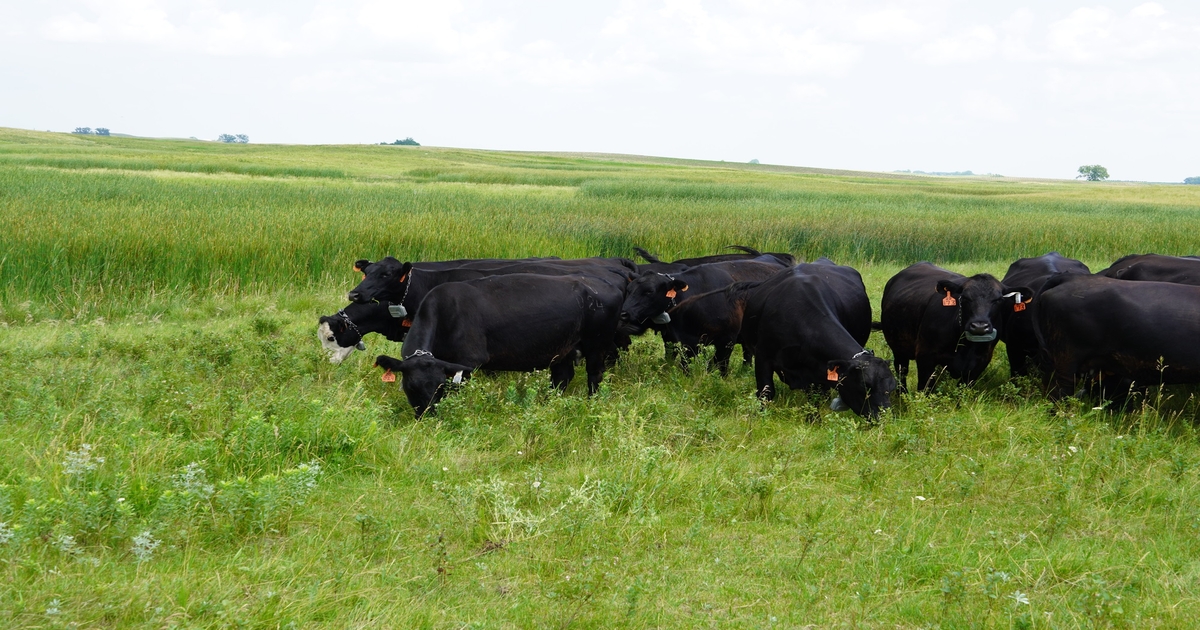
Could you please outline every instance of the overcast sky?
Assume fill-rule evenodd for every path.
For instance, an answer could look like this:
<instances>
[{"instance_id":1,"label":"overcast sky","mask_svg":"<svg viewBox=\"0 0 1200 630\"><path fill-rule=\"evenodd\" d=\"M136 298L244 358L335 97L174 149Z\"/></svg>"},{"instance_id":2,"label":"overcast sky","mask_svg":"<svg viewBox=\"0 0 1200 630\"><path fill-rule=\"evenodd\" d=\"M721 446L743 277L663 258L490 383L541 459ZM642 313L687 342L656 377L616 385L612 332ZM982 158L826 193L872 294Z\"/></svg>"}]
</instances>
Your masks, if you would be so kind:
<instances>
[{"instance_id":1,"label":"overcast sky","mask_svg":"<svg viewBox=\"0 0 1200 630\"><path fill-rule=\"evenodd\" d=\"M1200 1L1042 1L1025 4L946 0L823 2L754 0L540 1L212 1L96 0L35 2L0 0L0 126L62 131L88 125L141 136L216 138L221 133L246 134L256 143L372 143L410 136L427 145L498 149L612 152L851 169L950 171L1071 178L1081 164L1103 164L1115 179L1177 181L1200 173Z\"/></svg>"}]
</instances>

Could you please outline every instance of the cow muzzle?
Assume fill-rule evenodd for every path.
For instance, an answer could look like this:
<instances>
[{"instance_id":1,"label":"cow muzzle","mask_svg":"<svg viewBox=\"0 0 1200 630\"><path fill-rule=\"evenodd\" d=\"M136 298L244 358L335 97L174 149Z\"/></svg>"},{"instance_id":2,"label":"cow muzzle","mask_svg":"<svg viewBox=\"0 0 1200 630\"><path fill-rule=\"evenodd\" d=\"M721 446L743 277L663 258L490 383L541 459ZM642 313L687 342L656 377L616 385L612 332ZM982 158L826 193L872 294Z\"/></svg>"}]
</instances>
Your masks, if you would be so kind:
<instances>
[{"instance_id":1,"label":"cow muzzle","mask_svg":"<svg viewBox=\"0 0 1200 630\"><path fill-rule=\"evenodd\" d=\"M967 340L973 342L990 342L996 340L998 331L987 322L973 322L967 328L964 334Z\"/></svg>"}]
</instances>

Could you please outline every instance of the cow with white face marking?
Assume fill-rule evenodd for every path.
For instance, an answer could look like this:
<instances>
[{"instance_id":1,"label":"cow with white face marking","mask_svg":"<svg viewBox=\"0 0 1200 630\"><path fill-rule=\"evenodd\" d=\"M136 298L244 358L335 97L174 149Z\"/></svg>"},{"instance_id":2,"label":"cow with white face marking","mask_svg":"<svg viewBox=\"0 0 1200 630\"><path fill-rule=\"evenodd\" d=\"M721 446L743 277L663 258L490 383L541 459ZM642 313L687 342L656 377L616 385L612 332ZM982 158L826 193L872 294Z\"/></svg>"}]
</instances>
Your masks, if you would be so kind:
<instances>
[{"instance_id":1,"label":"cow with white face marking","mask_svg":"<svg viewBox=\"0 0 1200 630\"><path fill-rule=\"evenodd\" d=\"M885 285L881 303L881 324L886 341L893 351L895 370L901 391L905 391L910 360L917 360L918 387L923 390L931 388L936 367L944 366L951 377L967 382L977 381L989 364L1002 329L1010 315L1031 299L1033 293L1026 287L1007 287L988 273L969 277L940 268L928 262L920 262L902 270Z\"/></svg>"},{"instance_id":2,"label":"cow with white face marking","mask_svg":"<svg viewBox=\"0 0 1200 630\"><path fill-rule=\"evenodd\" d=\"M330 355L330 363L340 363L355 350L365 351L364 337L368 334L377 333L394 342L402 342L411 322L409 318L398 317L392 305L386 301L365 304L351 303L333 315L319 317L318 336L323 347Z\"/></svg>"}]
</instances>

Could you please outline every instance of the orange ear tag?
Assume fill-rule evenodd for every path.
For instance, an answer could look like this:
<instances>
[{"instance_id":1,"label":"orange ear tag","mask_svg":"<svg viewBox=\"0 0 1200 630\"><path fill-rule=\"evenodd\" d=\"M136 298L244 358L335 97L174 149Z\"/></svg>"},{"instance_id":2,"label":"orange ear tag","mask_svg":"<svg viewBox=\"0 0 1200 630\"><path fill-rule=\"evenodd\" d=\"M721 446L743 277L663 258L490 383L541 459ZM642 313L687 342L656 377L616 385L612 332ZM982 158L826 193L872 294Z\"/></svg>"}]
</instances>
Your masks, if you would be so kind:
<instances>
[{"instance_id":1,"label":"orange ear tag","mask_svg":"<svg viewBox=\"0 0 1200 630\"><path fill-rule=\"evenodd\" d=\"M942 306L952 307L957 305L956 299L951 295L950 291L946 291L946 296L942 300Z\"/></svg>"},{"instance_id":2,"label":"orange ear tag","mask_svg":"<svg viewBox=\"0 0 1200 630\"><path fill-rule=\"evenodd\" d=\"M1018 302L1014 304L1014 312L1020 312L1026 310L1026 302Z\"/></svg>"},{"instance_id":3,"label":"orange ear tag","mask_svg":"<svg viewBox=\"0 0 1200 630\"><path fill-rule=\"evenodd\" d=\"M839 380L838 370L839 369L835 367L827 370L827 380L835 382Z\"/></svg>"},{"instance_id":4,"label":"orange ear tag","mask_svg":"<svg viewBox=\"0 0 1200 630\"><path fill-rule=\"evenodd\" d=\"M666 297L671 298L675 298L677 294L675 289L669 289L666 293Z\"/></svg>"},{"instance_id":5,"label":"orange ear tag","mask_svg":"<svg viewBox=\"0 0 1200 630\"><path fill-rule=\"evenodd\" d=\"M398 281L398 283L404 283L407 277L407 274L403 275ZM364 277L365 279L365 274Z\"/></svg>"},{"instance_id":6,"label":"orange ear tag","mask_svg":"<svg viewBox=\"0 0 1200 630\"><path fill-rule=\"evenodd\" d=\"M362 280L365 280L366 277L364 272L362 275Z\"/></svg>"},{"instance_id":7,"label":"orange ear tag","mask_svg":"<svg viewBox=\"0 0 1200 630\"><path fill-rule=\"evenodd\" d=\"M407 319L403 319L401 322L402 327L409 328L413 325L412 324L411 320Z\"/></svg>"},{"instance_id":8,"label":"orange ear tag","mask_svg":"<svg viewBox=\"0 0 1200 630\"><path fill-rule=\"evenodd\" d=\"M386 370L381 377L382 382L389 383L396 381L396 375L390 370Z\"/></svg>"}]
</instances>

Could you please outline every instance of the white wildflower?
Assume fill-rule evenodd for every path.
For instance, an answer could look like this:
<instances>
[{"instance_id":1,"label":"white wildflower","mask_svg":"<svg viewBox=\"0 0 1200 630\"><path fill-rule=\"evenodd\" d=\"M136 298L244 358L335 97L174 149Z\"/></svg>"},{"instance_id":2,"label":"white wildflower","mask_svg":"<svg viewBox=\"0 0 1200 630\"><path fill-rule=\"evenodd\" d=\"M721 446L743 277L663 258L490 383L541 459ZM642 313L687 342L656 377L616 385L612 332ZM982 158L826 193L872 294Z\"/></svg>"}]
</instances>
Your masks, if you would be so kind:
<instances>
[{"instance_id":1,"label":"white wildflower","mask_svg":"<svg viewBox=\"0 0 1200 630\"><path fill-rule=\"evenodd\" d=\"M67 456L63 464L66 474L75 476L82 475L95 470L106 460L102 457L97 457L92 455L92 445L86 443L81 445L76 451L68 451Z\"/></svg>"},{"instance_id":2,"label":"white wildflower","mask_svg":"<svg viewBox=\"0 0 1200 630\"><path fill-rule=\"evenodd\" d=\"M73 555L81 552L73 536L66 534L61 534L54 538L53 544L61 553Z\"/></svg>"},{"instance_id":3,"label":"white wildflower","mask_svg":"<svg viewBox=\"0 0 1200 630\"><path fill-rule=\"evenodd\" d=\"M1028 605L1030 604L1027 594L1017 590L1010 596L1017 604Z\"/></svg>"},{"instance_id":4,"label":"white wildflower","mask_svg":"<svg viewBox=\"0 0 1200 630\"><path fill-rule=\"evenodd\" d=\"M917 495L916 497L915 495L915 499L922 502L927 500L927 498L923 496Z\"/></svg>"},{"instance_id":5,"label":"white wildflower","mask_svg":"<svg viewBox=\"0 0 1200 630\"><path fill-rule=\"evenodd\" d=\"M154 552L160 545L161 541L154 538L150 530L145 530L132 539L132 543L131 551L140 563L150 559Z\"/></svg>"},{"instance_id":6,"label":"white wildflower","mask_svg":"<svg viewBox=\"0 0 1200 630\"><path fill-rule=\"evenodd\" d=\"M0 544L8 544L14 536L14 530L9 526L7 522L0 522Z\"/></svg>"},{"instance_id":7,"label":"white wildflower","mask_svg":"<svg viewBox=\"0 0 1200 630\"><path fill-rule=\"evenodd\" d=\"M50 602L45 614L48 616L52 616L59 615L61 612L60 608L61 604L60 599L55 599Z\"/></svg>"},{"instance_id":8,"label":"white wildflower","mask_svg":"<svg viewBox=\"0 0 1200 630\"><path fill-rule=\"evenodd\" d=\"M207 483L206 471L196 462L192 462L183 468L183 470L172 477L172 486L181 494L193 497L202 501L207 500L214 494L214 485Z\"/></svg>"}]
</instances>

